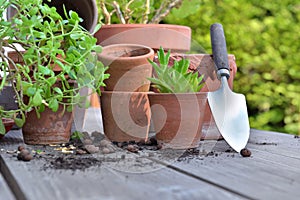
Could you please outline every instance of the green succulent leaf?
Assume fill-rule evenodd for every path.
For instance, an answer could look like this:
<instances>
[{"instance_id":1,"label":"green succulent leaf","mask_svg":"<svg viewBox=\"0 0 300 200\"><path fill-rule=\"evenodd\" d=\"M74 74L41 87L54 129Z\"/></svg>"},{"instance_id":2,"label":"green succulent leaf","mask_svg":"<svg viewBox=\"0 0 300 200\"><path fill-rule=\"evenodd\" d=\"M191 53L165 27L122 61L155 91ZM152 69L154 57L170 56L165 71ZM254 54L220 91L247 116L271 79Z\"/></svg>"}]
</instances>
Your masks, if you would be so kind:
<instances>
[{"instance_id":1,"label":"green succulent leaf","mask_svg":"<svg viewBox=\"0 0 300 200\"><path fill-rule=\"evenodd\" d=\"M19 127L22 127L24 125L25 121L25 116L23 112L21 112L21 118L15 117L14 120L15 124Z\"/></svg>"},{"instance_id":2,"label":"green succulent leaf","mask_svg":"<svg viewBox=\"0 0 300 200\"><path fill-rule=\"evenodd\" d=\"M43 99L41 95L40 91L37 91L34 96L33 95L32 102L33 106L38 106L43 103L42 102Z\"/></svg>"},{"instance_id":3,"label":"green succulent leaf","mask_svg":"<svg viewBox=\"0 0 300 200\"><path fill-rule=\"evenodd\" d=\"M58 108L59 108L59 104L57 100L58 99L51 99L49 103L49 107L53 112L57 112Z\"/></svg>"},{"instance_id":4,"label":"green succulent leaf","mask_svg":"<svg viewBox=\"0 0 300 200\"><path fill-rule=\"evenodd\" d=\"M0 134L4 135L6 132L5 126L4 125L1 119L0 121Z\"/></svg>"},{"instance_id":5,"label":"green succulent leaf","mask_svg":"<svg viewBox=\"0 0 300 200\"><path fill-rule=\"evenodd\" d=\"M188 72L188 69L191 62L187 59L182 59L179 61L174 61L173 66L169 66L170 56L170 50L166 54L162 46L157 53L158 57L158 64L151 60L149 60L154 70L154 77L147 78L153 83L153 87L157 88L159 92L164 93L182 93L195 92L199 92L203 85L202 80L203 76L198 77L198 73Z\"/></svg>"},{"instance_id":6,"label":"green succulent leaf","mask_svg":"<svg viewBox=\"0 0 300 200\"><path fill-rule=\"evenodd\" d=\"M39 65L38 68L39 72L43 74L44 75L50 75L52 72L50 69L41 65Z\"/></svg>"}]
</instances>

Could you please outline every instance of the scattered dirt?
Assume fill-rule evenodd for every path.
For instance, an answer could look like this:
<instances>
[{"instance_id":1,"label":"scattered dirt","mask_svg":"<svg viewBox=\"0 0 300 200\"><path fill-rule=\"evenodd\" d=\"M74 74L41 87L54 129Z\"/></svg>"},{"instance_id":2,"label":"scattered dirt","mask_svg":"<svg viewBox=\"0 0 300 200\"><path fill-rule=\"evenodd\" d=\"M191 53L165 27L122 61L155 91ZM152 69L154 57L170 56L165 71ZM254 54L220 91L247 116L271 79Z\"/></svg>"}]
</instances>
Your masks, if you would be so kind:
<instances>
[{"instance_id":1,"label":"scattered dirt","mask_svg":"<svg viewBox=\"0 0 300 200\"><path fill-rule=\"evenodd\" d=\"M62 156L53 156L51 159L51 156L47 157L42 157L42 158L47 160L47 162L44 166L44 168L45 170L50 168L53 169L66 169L75 171L76 170L84 170L91 167L92 166L100 166L102 162L102 161L96 158L90 157L84 157L80 156L70 155L65 156L61 155Z\"/></svg>"},{"instance_id":2,"label":"scattered dirt","mask_svg":"<svg viewBox=\"0 0 300 200\"><path fill-rule=\"evenodd\" d=\"M300 138L300 135L295 135L294 138Z\"/></svg>"},{"instance_id":3,"label":"scattered dirt","mask_svg":"<svg viewBox=\"0 0 300 200\"><path fill-rule=\"evenodd\" d=\"M231 148L224 151L227 153L235 153L235 150Z\"/></svg>"},{"instance_id":4,"label":"scattered dirt","mask_svg":"<svg viewBox=\"0 0 300 200\"><path fill-rule=\"evenodd\" d=\"M277 143L269 142L262 142L260 143L255 143L258 145L272 145L277 146Z\"/></svg>"},{"instance_id":5,"label":"scattered dirt","mask_svg":"<svg viewBox=\"0 0 300 200\"><path fill-rule=\"evenodd\" d=\"M158 144L156 139L154 138L156 137L151 137L146 140L142 140L138 142L133 141L125 142L113 142L113 144L122 149L127 150L134 153L138 153L139 151L146 150L156 151L162 148L162 145Z\"/></svg>"},{"instance_id":6,"label":"scattered dirt","mask_svg":"<svg viewBox=\"0 0 300 200\"><path fill-rule=\"evenodd\" d=\"M161 144L158 144L155 137L151 137L147 140L142 140L138 142L133 141L127 142L112 142L105 138L103 134L98 132L94 132L90 135L87 133L83 133L83 138L79 139L71 139L69 143L58 145L24 145L20 146L15 150L9 153L21 161L29 161L33 159L40 159L45 161L42 170L52 169L67 170L85 170L88 168L95 166L99 166L105 162L124 162L125 159L131 159L132 155L128 157L126 154L133 153L148 157L154 157L157 159L169 159L180 162L186 161L188 162L192 159L202 160L206 157L218 157L223 153L229 156L233 157L237 154L234 150L230 148L222 152L213 150L211 151L199 150L199 148L193 148L185 150L163 149ZM113 154L112 153L118 152L121 154ZM112 154L112 157L108 155Z\"/></svg>"}]
</instances>

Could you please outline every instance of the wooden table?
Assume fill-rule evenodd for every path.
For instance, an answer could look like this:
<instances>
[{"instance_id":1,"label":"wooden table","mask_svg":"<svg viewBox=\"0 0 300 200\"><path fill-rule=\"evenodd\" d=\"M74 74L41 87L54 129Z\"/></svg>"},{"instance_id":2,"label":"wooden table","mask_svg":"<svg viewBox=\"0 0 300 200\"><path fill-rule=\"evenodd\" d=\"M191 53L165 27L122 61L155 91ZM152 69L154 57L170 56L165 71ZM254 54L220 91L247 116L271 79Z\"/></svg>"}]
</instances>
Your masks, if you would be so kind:
<instances>
[{"instance_id":1,"label":"wooden table","mask_svg":"<svg viewBox=\"0 0 300 200\"><path fill-rule=\"evenodd\" d=\"M8 133L0 143L1 149L0 167L1 171L0 180L0 200L21 199L37 200L76 199L92 200L105 199L126 199L130 200L141 199L222 199L284 199L288 200L295 199L300 199L300 139L292 135L255 130L251 130L251 136L247 147L252 151L252 156L247 158L241 157L238 153L232 152L225 141L201 141L200 152L208 152L200 155L190 155L182 158L182 151L168 150L160 150L156 151L144 150L136 154L123 150L110 154L92 154L88 156L103 160L101 164L84 170L63 170L44 168L47 163L42 159L34 159L29 162L18 161L16 157L10 152L15 150L17 146L23 143L20 129Z\"/></svg>"}]
</instances>

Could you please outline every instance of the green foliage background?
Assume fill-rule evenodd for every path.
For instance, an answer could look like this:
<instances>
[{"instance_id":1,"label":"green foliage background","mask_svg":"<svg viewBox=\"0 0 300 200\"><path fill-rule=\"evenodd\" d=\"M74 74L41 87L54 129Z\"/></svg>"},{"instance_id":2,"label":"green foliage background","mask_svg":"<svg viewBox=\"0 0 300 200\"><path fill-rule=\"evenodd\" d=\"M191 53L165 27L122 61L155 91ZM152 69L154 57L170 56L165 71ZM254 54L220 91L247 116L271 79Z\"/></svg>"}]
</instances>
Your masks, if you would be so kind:
<instances>
[{"instance_id":1,"label":"green foliage background","mask_svg":"<svg viewBox=\"0 0 300 200\"><path fill-rule=\"evenodd\" d=\"M198 0L199 7L195 6L196 13L183 18L185 12L175 10L163 23L169 23L186 25L192 27L192 38L199 48L194 48L199 52L204 49L206 53L211 53L210 35L209 31L210 25L216 22L223 24L227 43L228 53L235 55L238 69L234 84L234 91L238 93L242 93L246 95L251 127L266 130L271 130L291 133L296 134L300 134L300 2L293 0L286 0L276 1L268 0L264 1L258 0L241 0L237 1L227 0ZM191 6L195 0L185 0L187 6Z\"/></svg>"}]
</instances>

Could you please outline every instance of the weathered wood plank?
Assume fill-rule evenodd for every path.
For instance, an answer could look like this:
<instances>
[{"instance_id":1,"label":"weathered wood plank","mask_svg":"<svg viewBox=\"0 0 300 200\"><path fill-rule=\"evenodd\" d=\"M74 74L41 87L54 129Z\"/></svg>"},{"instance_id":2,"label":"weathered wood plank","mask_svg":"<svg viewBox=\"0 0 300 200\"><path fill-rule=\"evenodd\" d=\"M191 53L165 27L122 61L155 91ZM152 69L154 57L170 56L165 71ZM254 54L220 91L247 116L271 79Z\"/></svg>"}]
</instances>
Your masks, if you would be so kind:
<instances>
[{"instance_id":1,"label":"weathered wood plank","mask_svg":"<svg viewBox=\"0 0 300 200\"><path fill-rule=\"evenodd\" d=\"M255 150L255 146L261 146L259 145L252 144L251 151L253 146L252 157L248 158L243 158L237 153L229 152L225 152L229 147L223 140L216 143L212 141L205 141L201 143L205 146L203 143L212 143L210 144L206 145L211 151L211 146L213 146L213 154L210 156L202 156L184 160L174 157L171 160L168 154L155 155L153 159L161 162L173 169L185 172L202 180L217 185L222 186L229 190L257 199L298 199L300 194L300 163L299 159L287 156L283 153L273 154L272 151L268 151L268 147L266 144L267 151ZM256 132L253 132L251 137L256 136ZM285 139L284 143L289 142L289 139ZM300 152L300 148L296 148L297 152ZM256 142L261 142L258 137ZM280 138L280 135L275 136ZM294 149L290 151L296 151Z\"/></svg>"},{"instance_id":2,"label":"weathered wood plank","mask_svg":"<svg viewBox=\"0 0 300 200\"><path fill-rule=\"evenodd\" d=\"M15 198L13 194L9 188L7 184L3 178L1 174L0 175L0 199L7 200L14 200ZM0 167L1 169L1 165Z\"/></svg>"},{"instance_id":3,"label":"weathered wood plank","mask_svg":"<svg viewBox=\"0 0 300 200\"><path fill-rule=\"evenodd\" d=\"M106 155L90 155L96 158L102 158L103 162L98 166L89 168L84 171L56 170L43 167L49 165L42 159L35 159L29 162L22 162L18 160L10 154L2 153L0 155L5 162L8 171L5 175L15 180L15 184L20 188L18 199L22 199L22 193L25 199L88 199L142 199L146 197L149 199L209 199L243 199L242 197L215 186L173 170L162 165L145 158L142 158L138 155L125 152L117 152L117 153ZM15 142L10 138L5 138L11 141L0 143L3 148L12 150L16 148L19 142ZM125 159L121 159L117 162L111 162L111 158L118 158L125 154ZM16 137L17 133L12 133L13 137Z\"/></svg>"},{"instance_id":4,"label":"weathered wood plank","mask_svg":"<svg viewBox=\"0 0 300 200\"><path fill-rule=\"evenodd\" d=\"M251 130L251 135L248 146L251 148L254 148L258 150L266 151L270 152L274 154L282 155L286 157L290 157L300 159L300 155L299 151L300 147L300 138L296 138L293 136L295 135L272 132L256 130Z\"/></svg>"}]
</instances>

